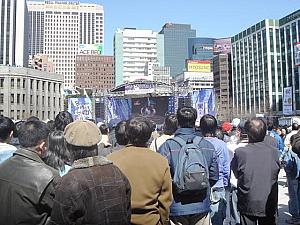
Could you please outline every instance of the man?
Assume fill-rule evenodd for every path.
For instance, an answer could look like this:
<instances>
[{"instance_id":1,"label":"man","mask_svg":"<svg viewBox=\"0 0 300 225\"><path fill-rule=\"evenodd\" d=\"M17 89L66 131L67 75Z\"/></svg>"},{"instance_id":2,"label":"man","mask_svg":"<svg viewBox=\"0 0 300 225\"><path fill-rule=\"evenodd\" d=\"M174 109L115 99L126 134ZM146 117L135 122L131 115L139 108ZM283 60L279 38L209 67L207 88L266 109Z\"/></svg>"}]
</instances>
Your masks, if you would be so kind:
<instances>
[{"instance_id":1,"label":"man","mask_svg":"<svg viewBox=\"0 0 300 225\"><path fill-rule=\"evenodd\" d=\"M244 147L237 148L231 163L232 170L238 181L237 183L238 193L238 208L240 212L241 225L254 225L258 223L258 225L276 225L276 217L278 198L278 175L280 168L279 160L276 148L263 141L266 135L266 124L261 119L253 118L245 124L245 128L248 135L248 144Z\"/></svg>"},{"instance_id":2,"label":"man","mask_svg":"<svg viewBox=\"0 0 300 225\"><path fill-rule=\"evenodd\" d=\"M291 146L290 140L292 136L298 133L299 129L299 125L297 123L293 123L292 126L292 131L288 134L287 135L284 141L284 145L287 147Z\"/></svg>"},{"instance_id":3,"label":"man","mask_svg":"<svg viewBox=\"0 0 300 225\"><path fill-rule=\"evenodd\" d=\"M42 157L45 155L46 149L46 142L49 132L45 123L33 119L22 124L19 131L19 140L21 148L15 152L13 156L5 161L0 166L0 225L30 224L41 225L46 224L50 216L53 203L53 196L56 180L58 177L58 171L48 166L42 161Z\"/></svg>"},{"instance_id":4,"label":"man","mask_svg":"<svg viewBox=\"0 0 300 225\"><path fill-rule=\"evenodd\" d=\"M214 116L206 114L202 117L200 121L200 126L202 133L206 140L213 144L216 154L218 158L219 178L218 182L212 187L211 200L211 219L212 225L223 225L223 222L226 216L226 198L225 187L227 189L230 172L230 166L229 153L225 142L215 137L217 128L217 121Z\"/></svg>"},{"instance_id":5,"label":"man","mask_svg":"<svg viewBox=\"0 0 300 225\"><path fill-rule=\"evenodd\" d=\"M147 148L147 144L152 132L152 125L148 119L141 117L137 117L130 120L126 123L125 133L130 145L119 151L114 152L108 156L108 159L112 160L122 171L128 178L132 188L131 207L132 211L131 224L136 225L169 225L169 210L172 200L172 185L170 171L167 160L160 155Z\"/></svg>"},{"instance_id":6,"label":"man","mask_svg":"<svg viewBox=\"0 0 300 225\"><path fill-rule=\"evenodd\" d=\"M184 225L193 225L197 224L209 225L210 221L209 217L210 205L210 187L208 187L204 194L188 195L184 196L178 193L174 189L173 194L174 201L171 206L170 213L170 219L177 225L181 224ZM186 143L192 141L197 137L195 129L195 124L197 117L197 111L191 107L185 107L178 109L177 114L178 125L179 127L175 133L175 138L177 137L183 139ZM218 181L218 168L217 157L213 145L208 141L201 137L201 142L197 146L202 153L203 158L206 160L207 168L204 168L208 171L209 185L212 186ZM179 154L182 147L177 141L172 138L166 141L159 149L159 153L168 159L169 164L171 171L172 178L174 178L174 171L179 166L178 163Z\"/></svg>"},{"instance_id":7,"label":"man","mask_svg":"<svg viewBox=\"0 0 300 225\"><path fill-rule=\"evenodd\" d=\"M64 134L68 148L74 160L71 170L67 174L63 176L60 184L57 188L51 218L52 224L59 225L79 224L116 225L125 225L130 224L130 185L127 179L120 170L104 157L98 156L98 150L97 145L101 139L101 135L99 129L93 122L85 120L78 120L69 124L65 129Z\"/></svg>"},{"instance_id":8,"label":"man","mask_svg":"<svg viewBox=\"0 0 300 225\"><path fill-rule=\"evenodd\" d=\"M277 131L277 127L273 126L274 125L269 125L268 130L268 132L269 136L273 137L276 141L278 145L278 154L279 156L283 153L284 149L284 142L280 135L279 135Z\"/></svg>"},{"instance_id":9,"label":"man","mask_svg":"<svg viewBox=\"0 0 300 225\"><path fill-rule=\"evenodd\" d=\"M74 121L72 115L67 111L63 111L59 112L55 118L54 125L56 130L63 131L64 131L65 127L69 124Z\"/></svg>"},{"instance_id":10,"label":"man","mask_svg":"<svg viewBox=\"0 0 300 225\"><path fill-rule=\"evenodd\" d=\"M13 121L7 117L0 117L0 164L7 159L13 155L13 153L18 149L14 146L9 144L11 141L13 137L14 129L15 131L15 126Z\"/></svg>"}]
</instances>

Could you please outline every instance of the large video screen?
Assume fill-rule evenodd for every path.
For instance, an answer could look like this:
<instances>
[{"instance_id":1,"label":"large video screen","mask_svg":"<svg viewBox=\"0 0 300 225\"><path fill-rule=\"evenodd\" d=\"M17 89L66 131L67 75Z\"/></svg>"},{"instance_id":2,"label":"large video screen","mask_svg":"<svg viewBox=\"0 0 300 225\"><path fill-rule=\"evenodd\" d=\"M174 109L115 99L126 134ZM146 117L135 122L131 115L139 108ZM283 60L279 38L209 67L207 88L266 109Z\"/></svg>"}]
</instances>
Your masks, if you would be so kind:
<instances>
[{"instance_id":1,"label":"large video screen","mask_svg":"<svg viewBox=\"0 0 300 225\"><path fill-rule=\"evenodd\" d=\"M170 109L169 102L170 97L166 96L167 97L152 97L136 98L132 98L132 116L143 116L148 118L153 121L157 124L162 124L164 121L165 116L169 110Z\"/></svg>"}]
</instances>

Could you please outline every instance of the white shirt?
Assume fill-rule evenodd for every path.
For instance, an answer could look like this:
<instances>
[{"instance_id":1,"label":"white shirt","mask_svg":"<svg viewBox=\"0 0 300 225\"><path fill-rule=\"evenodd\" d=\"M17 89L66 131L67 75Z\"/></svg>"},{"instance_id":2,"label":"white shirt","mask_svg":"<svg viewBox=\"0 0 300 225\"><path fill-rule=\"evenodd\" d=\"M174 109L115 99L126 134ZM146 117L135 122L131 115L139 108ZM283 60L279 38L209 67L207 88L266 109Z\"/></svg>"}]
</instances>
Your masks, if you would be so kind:
<instances>
[{"instance_id":1,"label":"white shirt","mask_svg":"<svg viewBox=\"0 0 300 225\"><path fill-rule=\"evenodd\" d=\"M297 131L299 130L293 130L288 134L287 135L284 141L284 145L287 147L289 147L290 143L291 145L290 141L291 137L299 132Z\"/></svg>"},{"instance_id":2,"label":"white shirt","mask_svg":"<svg viewBox=\"0 0 300 225\"><path fill-rule=\"evenodd\" d=\"M13 154L17 149L15 146L5 143L0 143L0 163L1 163L12 156Z\"/></svg>"},{"instance_id":3,"label":"white shirt","mask_svg":"<svg viewBox=\"0 0 300 225\"><path fill-rule=\"evenodd\" d=\"M150 146L150 149L156 152L165 141L175 136L173 135L169 135L163 134L162 136L158 137L159 138L153 140ZM155 143L156 141L156 145L155 147ZM157 149L156 147L157 145Z\"/></svg>"}]
</instances>

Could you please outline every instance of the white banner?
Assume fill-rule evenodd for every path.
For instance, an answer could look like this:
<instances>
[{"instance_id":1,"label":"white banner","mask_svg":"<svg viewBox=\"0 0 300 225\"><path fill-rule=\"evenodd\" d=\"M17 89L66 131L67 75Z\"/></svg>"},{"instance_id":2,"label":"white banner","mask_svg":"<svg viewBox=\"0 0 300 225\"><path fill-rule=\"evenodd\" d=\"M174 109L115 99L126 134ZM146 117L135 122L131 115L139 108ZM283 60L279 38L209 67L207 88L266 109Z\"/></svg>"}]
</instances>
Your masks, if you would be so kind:
<instances>
[{"instance_id":1,"label":"white banner","mask_svg":"<svg viewBox=\"0 0 300 225\"><path fill-rule=\"evenodd\" d=\"M293 113L292 98L292 87L287 87L285 88L284 88L283 105L283 114L286 115L291 115Z\"/></svg>"},{"instance_id":2,"label":"white banner","mask_svg":"<svg viewBox=\"0 0 300 225\"><path fill-rule=\"evenodd\" d=\"M296 66L300 67L300 42L296 42L298 43L294 43L294 52L295 66Z\"/></svg>"}]
</instances>

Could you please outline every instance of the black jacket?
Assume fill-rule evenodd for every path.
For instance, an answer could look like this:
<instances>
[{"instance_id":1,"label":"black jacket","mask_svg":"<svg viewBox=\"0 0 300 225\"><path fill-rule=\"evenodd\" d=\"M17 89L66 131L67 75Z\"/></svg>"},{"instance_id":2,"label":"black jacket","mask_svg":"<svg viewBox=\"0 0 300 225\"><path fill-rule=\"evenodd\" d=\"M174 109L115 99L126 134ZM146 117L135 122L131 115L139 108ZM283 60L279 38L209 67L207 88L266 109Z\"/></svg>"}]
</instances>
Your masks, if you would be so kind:
<instances>
[{"instance_id":1,"label":"black jacket","mask_svg":"<svg viewBox=\"0 0 300 225\"><path fill-rule=\"evenodd\" d=\"M262 217L269 215L275 215L277 209L278 195L278 174L280 169L280 165L278 155L278 151L275 147L265 142L250 143L244 147L238 148L236 151L231 163L231 167L234 174L238 180L238 208L241 213L246 215Z\"/></svg>"},{"instance_id":2,"label":"black jacket","mask_svg":"<svg viewBox=\"0 0 300 225\"><path fill-rule=\"evenodd\" d=\"M0 225L32 224L39 225L46 224L46 223L50 216L54 197L54 191L56 180L59 176L58 171L46 165L38 155L38 154L33 151L26 149L19 149L14 154L14 156L0 164Z\"/></svg>"}]
</instances>

